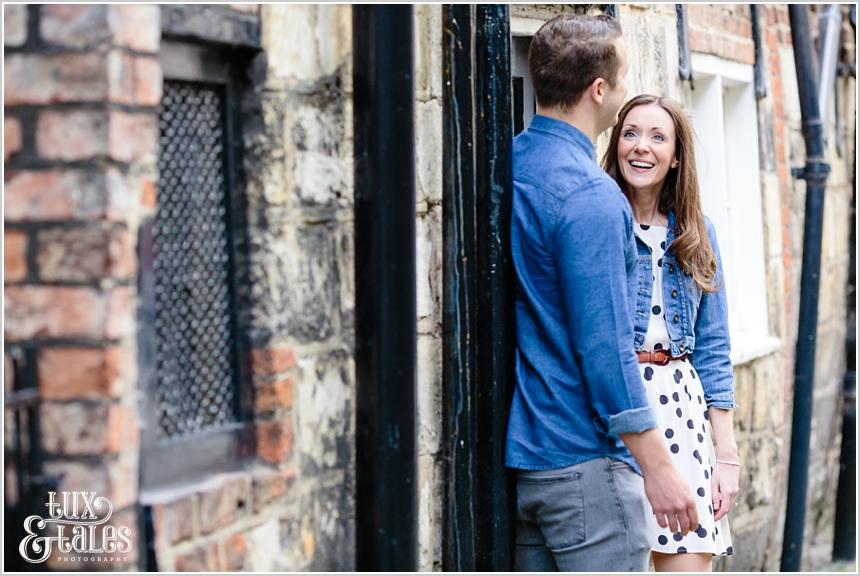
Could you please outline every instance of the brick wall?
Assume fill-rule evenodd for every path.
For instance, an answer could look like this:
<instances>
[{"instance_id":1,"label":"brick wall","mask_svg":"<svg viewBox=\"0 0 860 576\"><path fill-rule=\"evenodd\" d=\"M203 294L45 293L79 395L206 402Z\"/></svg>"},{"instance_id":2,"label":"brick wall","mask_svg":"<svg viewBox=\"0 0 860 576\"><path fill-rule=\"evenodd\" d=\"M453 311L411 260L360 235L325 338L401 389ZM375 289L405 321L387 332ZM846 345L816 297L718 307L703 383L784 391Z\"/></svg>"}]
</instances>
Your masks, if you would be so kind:
<instances>
[{"instance_id":1,"label":"brick wall","mask_svg":"<svg viewBox=\"0 0 860 576\"><path fill-rule=\"evenodd\" d=\"M160 88L158 7L151 6L4 6L5 37L5 178L4 182L5 356L20 356L26 367L18 386L38 389L45 472L59 477L59 490L94 490L113 501L115 524L129 526L137 539L136 499L139 440L136 414L135 299L137 223L154 180ZM140 547L136 546L126 561L114 567L134 567ZM53 568L64 565L54 556L48 561Z\"/></svg>"}]
</instances>

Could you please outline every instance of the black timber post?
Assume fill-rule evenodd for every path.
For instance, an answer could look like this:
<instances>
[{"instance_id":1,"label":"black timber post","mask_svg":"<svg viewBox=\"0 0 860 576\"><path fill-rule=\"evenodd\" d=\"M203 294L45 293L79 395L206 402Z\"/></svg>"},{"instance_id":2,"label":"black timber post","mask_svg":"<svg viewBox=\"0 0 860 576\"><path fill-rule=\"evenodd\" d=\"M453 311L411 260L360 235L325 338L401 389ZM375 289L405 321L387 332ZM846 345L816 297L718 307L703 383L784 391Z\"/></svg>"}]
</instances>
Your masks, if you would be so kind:
<instances>
[{"instance_id":1,"label":"black timber post","mask_svg":"<svg viewBox=\"0 0 860 576\"><path fill-rule=\"evenodd\" d=\"M509 246L512 129L509 14L507 5L449 5L444 8L444 161L443 226L446 246L443 261L445 291L443 345L445 451L447 464L446 503L444 512L443 563L444 570L504 571L513 568L513 491L510 477L504 466L505 429L513 385L513 272Z\"/></svg>"},{"instance_id":2,"label":"black timber post","mask_svg":"<svg viewBox=\"0 0 860 576\"><path fill-rule=\"evenodd\" d=\"M415 571L417 546L416 437L415 397L416 375L415 202L413 56L413 22L411 5L369 5L353 7L355 182L356 375L357 385L356 482L356 569L362 571Z\"/></svg>"}]
</instances>

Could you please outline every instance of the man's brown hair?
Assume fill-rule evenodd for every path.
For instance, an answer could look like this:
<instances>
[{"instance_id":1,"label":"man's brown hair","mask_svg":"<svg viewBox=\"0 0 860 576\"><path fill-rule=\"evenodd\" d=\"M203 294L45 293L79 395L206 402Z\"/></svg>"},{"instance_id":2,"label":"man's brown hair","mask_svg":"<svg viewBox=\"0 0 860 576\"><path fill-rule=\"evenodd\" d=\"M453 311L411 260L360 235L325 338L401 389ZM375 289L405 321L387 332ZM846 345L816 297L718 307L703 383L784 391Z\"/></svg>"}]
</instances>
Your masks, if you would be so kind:
<instances>
[{"instance_id":1,"label":"man's brown hair","mask_svg":"<svg viewBox=\"0 0 860 576\"><path fill-rule=\"evenodd\" d=\"M537 31L532 40L528 57L530 73L537 101L541 106L550 107L558 106L563 110L567 110L578 102L588 86L598 78L604 78L612 88L620 65L614 42L621 36L621 25L614 19L604 15L594 16L570 14L558 16L547 22Z\"/></svg>"}]
</instances>

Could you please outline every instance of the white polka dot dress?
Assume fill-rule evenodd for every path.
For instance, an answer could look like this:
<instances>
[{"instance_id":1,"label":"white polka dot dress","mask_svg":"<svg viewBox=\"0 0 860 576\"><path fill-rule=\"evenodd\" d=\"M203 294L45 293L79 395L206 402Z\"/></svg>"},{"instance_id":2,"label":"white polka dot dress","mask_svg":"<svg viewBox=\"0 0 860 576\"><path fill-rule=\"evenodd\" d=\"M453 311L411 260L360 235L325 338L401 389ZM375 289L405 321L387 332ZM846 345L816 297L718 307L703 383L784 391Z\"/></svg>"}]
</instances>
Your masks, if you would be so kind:
<instances>
[{"instance_id":1,"label":"white polka dot dress","mask_svg":"<svg viewBox=\"0 0 860 576\"><path fill-rule=\"evenodd\" d=\"M700 523L685 536L660 527L649 505L647 517L650 527L649 534L651 550L664 553L711 553L715 555L731 555L733 551L727 515L718 522L714 522L711 492L711 478L715 457L702 385L691 363L685 360L672 360L665 366L647 363L639 364L646 391L674 465L687 480L694 494ZM670 340L666 323L662 292L662 259L665 251L667 228L663 226L646 226L637 223L634 227L636 235L652 249L653 286L650 319L642 351L668 349Z\"/></svg>"}]
</instances>

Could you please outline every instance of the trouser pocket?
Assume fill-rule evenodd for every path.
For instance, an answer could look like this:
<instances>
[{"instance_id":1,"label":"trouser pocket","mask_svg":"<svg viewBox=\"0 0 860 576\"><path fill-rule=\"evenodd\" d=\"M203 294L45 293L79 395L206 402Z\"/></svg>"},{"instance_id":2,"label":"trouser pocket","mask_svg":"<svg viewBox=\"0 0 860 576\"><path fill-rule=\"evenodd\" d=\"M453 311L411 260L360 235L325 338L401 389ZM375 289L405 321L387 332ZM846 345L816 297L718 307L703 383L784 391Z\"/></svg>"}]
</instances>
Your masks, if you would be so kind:
<instances>
[{"instance_id":1,"label":"trouser pocket","mask_svg":"<svg viewBox=\"0 0 860 576\"><path fill-rule=\"evenodd\" d=\"M533 545L541 543L536 540L542 536L545 545L552 550L558 550L579 544L585 541L587 533L582 477L582 473L569 467L562 470L519 473L517 481L517 499L518 517L520 522L539 526L539 533L533 530L519 529L517 537L517 545Z\"/></svg>"}]
</instances>

